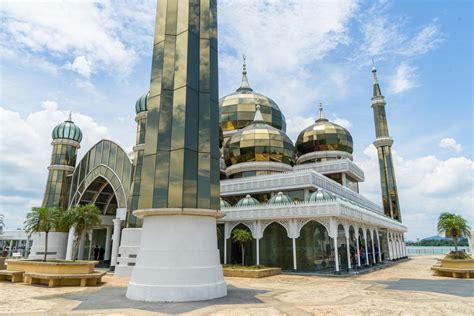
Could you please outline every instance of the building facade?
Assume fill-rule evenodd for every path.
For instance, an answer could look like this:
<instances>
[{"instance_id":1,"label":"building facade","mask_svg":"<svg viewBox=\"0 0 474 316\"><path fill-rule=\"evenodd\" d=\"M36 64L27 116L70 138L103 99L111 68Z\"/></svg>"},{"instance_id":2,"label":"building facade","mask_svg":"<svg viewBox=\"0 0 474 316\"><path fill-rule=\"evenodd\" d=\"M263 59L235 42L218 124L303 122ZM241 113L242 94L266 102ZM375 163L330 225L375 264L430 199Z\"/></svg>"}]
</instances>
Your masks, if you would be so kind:
<instances>
[{"instance_id":1,"label":"building facade","mask_svg":"<svg viewBox=\"0 0 474 316\"><path fill-rule=\"evenodd\" d=\"M241 248L232 238L234 229L244 229L251 233L253 240L245 244L245 263L249 265L277 266L285 270L321 273L339 273L406 257L404 238L406 227L401 222L394 172L390 152L392 142L388 134L387 121L384 109L385 104L374 70L374 95L371 102L374 112L376 131L376 146L379 152L382 194L382 205L372 202L359 193L359 186L364 182L364 173L353 160L353 138L348 130L328 120L321 104L314 124L302 129L295 143L286 135L286 120L278 105L271 99L253 90L250 85L245 64L241 83L236 91L219 99L220 159L220 202L218 207L225 215L217 221L217 240L221 264L241 263ZM96 245L105 247L105 258L119 276L131 275L140 248L143 220L133 215L133 211L140 208L140 193L150 177L160 180L160 176L145 168L146 153L145 144L150 127L147 122L150 118L150 94L146 93L135 104L137 128L133 153L128 154L114 141L102 140L88 150L77 164L75 159L80 141L70 119L56 127L53 133L53 155L45 197L46 205L67 208L77 204L94 203L102 210L102 225L83 236L78 255L81 259L90 258L92 248ZM67 247L65 258L72 258L72 230L62 243ZM215 203L210 200L204 203L209 207ZM62 192L69 187L68 195Z\"/></svg>"}]
</instances>

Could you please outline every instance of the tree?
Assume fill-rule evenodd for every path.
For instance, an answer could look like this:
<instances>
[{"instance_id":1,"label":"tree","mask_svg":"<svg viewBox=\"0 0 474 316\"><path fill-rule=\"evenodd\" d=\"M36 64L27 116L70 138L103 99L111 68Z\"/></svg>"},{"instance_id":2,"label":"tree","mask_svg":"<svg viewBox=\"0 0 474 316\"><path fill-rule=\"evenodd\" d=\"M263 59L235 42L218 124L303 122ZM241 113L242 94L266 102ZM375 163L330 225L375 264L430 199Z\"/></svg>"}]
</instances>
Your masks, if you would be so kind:
<instances>
[{"instance_id":1,"label":"tree","mask_svg":"<svg viewBox=\"0 0 474 316\"><path fill-rule=\"evenodd\" d=\"M5 227L4 220L4 215L2 214L0 214L0 232L2 232L4 227Z\"/></svg>"},{"instance_id":2,"label":"tree","mask_svg":"<svg viewBox=\"0 0 474 316\"><path fill-rule=\"evenodd\" d=\"M232 239L237 242L238 242L241 248L242 256L242 265L244 265L245 251L245 245L247 242L252 240L253 238L250 232L244 229L238 228L233 230L232 235Z\"/></svg>"},{"instance_id":3,"label":"tree","mask_svg":"<svg viewBox=\"0 0 474 316\"><path fill-rule=\"evenodd\" d=\"M94 227L99 225L101 222L101 213L100 209L93 204L88 204L84 205L78 205L71 209L67 211L67 221L70 225L75 227L75 234L73 246L73 257L75 260L76 256L75 255L79 245L80 240L84 232Z\"/></svg>"},{"instance_id":4,"label":"tree","mask_svg":"<svg viewBox=\"0 0 474 316\"><path fill-rule=\"evenodd\" d=\"M455 251L456 253L458 250L458 238L465 236L469 236L470 228L467 224L465 219L459 215L452 213L444 212L439 215L437 227L439 233L444 233L447 238L452 238L454 243Z\"/></svg>"},{"instance_id":5,"label":"tree","mask_svg":"<svg viewBox=\"0 0 474 316\"><path fill-rule=\"evenodd\" d=\"M48 236L50 231L54 230L57 224L61 221L62 216L62 212L59 208L37 207L33 207L31 211L27 215L24 225L25 230L30 237L32 233L36 233L45 232L45 246L43 262L45 262L47 258L48 242Z\"/></svg>"}]
</instances>

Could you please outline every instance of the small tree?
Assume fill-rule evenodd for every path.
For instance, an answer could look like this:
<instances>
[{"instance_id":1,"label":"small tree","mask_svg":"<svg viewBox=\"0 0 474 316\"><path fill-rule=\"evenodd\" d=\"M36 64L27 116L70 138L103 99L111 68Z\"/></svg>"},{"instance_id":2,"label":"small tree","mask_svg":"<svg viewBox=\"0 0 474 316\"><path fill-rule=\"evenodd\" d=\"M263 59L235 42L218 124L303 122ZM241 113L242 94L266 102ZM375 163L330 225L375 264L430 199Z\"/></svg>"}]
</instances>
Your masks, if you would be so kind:
<instances>
[{"instance_id":1,"label":"small tree","mask_svg":"<svg viewBox=\"0 0 474 316\"><path fill-rule=\"evenodd\" d=\"M32 233L36 233L45 232L45 246L43 262L47 261L48 240L48 236L50 231L54 230L56 226L59 222L61 220L62 214L61 210L57 208L39 207L33 207L31 211L27 215L24 225L25 230L30 237Z\"/></svg>"},{"instance_id":2,"label":"small tree","mask_svg":"<svg viewBox=\"0 0 474 316\"><path fill-rule=\"evenodd\" d=\"M452 213L444 212L439 215L437 228L439 233L444 233L447 238L452 238L454 243L455 251L457 254L458 250L458 238L465 237L469 236L470 228L467 224L466 220L462 216Z\"/></svg>"},{"instance_id":3,"label":"small tree","mask_svg":"<svg viewBox=\"0 0 474 316\"><path fill-rule=\"evenodd\" d=\"M0 232L2 232L4 227L5 227L4 220L4 215L2 214L0 214Z\"/></svg>"},{"instance_id":4,"label":"small tree","mask_svg":"<svg viewBox=\"0 0 474 316\"><path fill-rule=\"evenodd\" d=\"M245 251L245 244L253 239L253 238L250 232L244 229L238 228L233 230L232 235L232 239L237 242L238 242L241 248L242 256L242 265L244 265Z\"/></svg>"},{"instance_id":5,"label":"small tree","mask_svg":"<svg viewBox=\"0 0 474 316\"><path fill-rule=\"evenodd\" d=\"M80 240L84 232L100 224L101 220L101 214L100 209L93 204L87 204L85 205L78 205L71 209L67 211L67 221L70 225L75 227L75 235L73 245L73 259L75 260L76 256L75 255L79 245Z\"/></svg>"}]
</instances>

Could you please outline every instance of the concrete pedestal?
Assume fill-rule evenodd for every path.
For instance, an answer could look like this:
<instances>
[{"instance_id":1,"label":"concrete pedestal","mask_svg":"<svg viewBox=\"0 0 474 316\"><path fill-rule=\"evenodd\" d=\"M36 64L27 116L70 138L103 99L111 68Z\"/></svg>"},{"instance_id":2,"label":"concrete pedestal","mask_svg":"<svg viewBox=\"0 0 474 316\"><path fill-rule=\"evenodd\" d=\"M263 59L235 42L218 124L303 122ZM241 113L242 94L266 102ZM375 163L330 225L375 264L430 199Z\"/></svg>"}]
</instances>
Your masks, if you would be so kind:
<instances>
[{"instance_id":1,"label":"concrete pedestal","mask_svg":"<svg viewBox=\"0 0 474 316\"><path fill-rule=\"evenodd\" d=\"M136 263L127 289L126 298L142 301L176 302L209 300L227 295L227 289L223 276L222 268L219 261L219 253L217 247L216 218L209 216L181 215L144 216L141 240Z\"/></svg>"},{"instance_id":2,"label":"concrete pedestal","mask_svg":"<svg viewBox=\"0 0 474 316\"><path fill-rule=\"evenodd\" d=\"M119 249L119 255L117 259L117 263L114 272L114 276L119 277L130 277L133 269L136 264L136 260L140 245L142 228L127 228L122 230L121 242Z\"/></svg>"},{"instance_id":3,"label":"concrete pedestal","mask_svg":"<svg viewBox=\"0 0 474 316\"><path fill-rule=\"evenodd\" d=\"M68 233L64 232L50 232L48 235L48 252L47 259L66 259L66 252L68 237ZM45 232L35 233L31 236L32 241L32 245L28 259L35 260L39 260L44 258Z\"/></svg>"}]
</instances>

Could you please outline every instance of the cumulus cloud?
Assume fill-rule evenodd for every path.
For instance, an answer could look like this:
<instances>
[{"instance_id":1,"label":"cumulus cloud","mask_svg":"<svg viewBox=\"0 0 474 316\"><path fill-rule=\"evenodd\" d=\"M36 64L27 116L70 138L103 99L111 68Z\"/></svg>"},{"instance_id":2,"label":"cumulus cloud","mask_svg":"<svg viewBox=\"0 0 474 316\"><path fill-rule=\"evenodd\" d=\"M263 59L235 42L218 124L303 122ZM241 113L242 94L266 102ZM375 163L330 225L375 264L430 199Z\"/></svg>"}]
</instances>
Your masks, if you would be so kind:
<instances>
[{"instance_id":1,"label":"cumulus cloud","mask_svg":"<svg viewBox=\"0 0 474 316\"><path fill-rule=\"evenodd\" d=\"M69 68L85 76L91 73L90 64L94 65L99 70L123 76L127 76L131 71L138 57L144 47L151 46L153 28L154 4L150 1L135 4L127 2L115 3L108 1L97 3L90 1L80 1L20 2L9 1L1 3L0 14L3 26L1 46L23 55L32 56L37 59L53 61L58 66L64 64L64 60L69 60L78 55L76 59ZM87 64L84 56L87 56ZM148 54L152 51L148 49Z\"/></svg>"},{"instance_id":2,"label":"cumulus cloud","mask_svg":"<svg viewBox=\"0 0 474 316\"><path fill-rule=\"evenodd\" d=\"M64 67L67 69L74 71L85 77L89 78L91 74L92 70L90 62L89 62L85 56L78 56L74 59L73 63L66 63Z\"/></svg>"},{"instance_id":3,"label":"cumulus cloud","mask_svg":"<svg viewBox=\"0 0 474 316\"><path fill-rule=\"evenodd\" d=\"M315 122L316 118L309 117L295 116L291 116L286 119L287 125L287 129L286 133L293 141L295 143L300 132L307 127L308 127Z\"/></svg>"},{"instance_id":4,"label":"cumulus cloud","mask_svg":"<svg viewBox=\"0 0 474 316\"><path fill-rule=\"evenodd\" d=\"M395 94L407 91L416 87L421 86L418 80L418 76L416 73L417 68L409 65L405 63L400 63L397 68L394 75L390 78L389 87L390 92Z\"/></svg>"},{"instance_id":5,"label":"cumulus cloud","mask_svg":"<svg viewBox=\"0 0 474 316\"><path fill-rule=\"evenodd\" d=\"M458 143L457 142L454 138L442 138L439 142L439 147L446 149L452 150L457 153L461 152L462 150L462 145Z\"/></svg>"},{"instance_id":6,"label":"cumulus cloud","mask_svg":"<svg viewBox=\"0 0 474 316\"><path fill-rule=\"evenodd\" d=\"M347 129L349 129L354 125L348 119L339 117L337 114L333 114L335 118L333 121L335 123Z\"/></svg>"},{"instance_id":7,"label":"cumulus cloud","mask_svg":"<svg viewBox=\"0 0 474 316\"><path fill-rule=\"evenodd\" d=\"M47 167L50 163L51 151L51 132L55 125L65 120L69 113L64 110L60 110L57 103L53 101L44 101L40 110L23 117L17 112L0 107L0 213L4 214L7 225L14 225L14 228L22 223L25 215L31 206L38 205L41 201L47 175ZM74 122L82 129L84 137L81 144L82 148L88 148L101 139L110 137L106 127L96 122L89 116L79 113L73 113L72 117ZM84 150L79 150L79 157L83 154Z\"/></svg>"},{"instance_id":8,"label":"cumulus cloud","mask_svg":"<svg viewBox=\"0 0 474 316\"><path fill-rule=\"evenodd\" d=\"M464 157L454 157L443 160L431 155L421 157L413 159L406 159L393 152L393 156L403 222L408 226L408 237L413 240L434 235L436 231L436 220L441 212L446 211L459 213L472 223L472 206L474 202L474 160ZM365 182L360 185L361 193L380 205L381 201L378 159L375 147L371 145L364 150L365 158L358 163L365 172Z\"/></svg>"}]
</instances>

